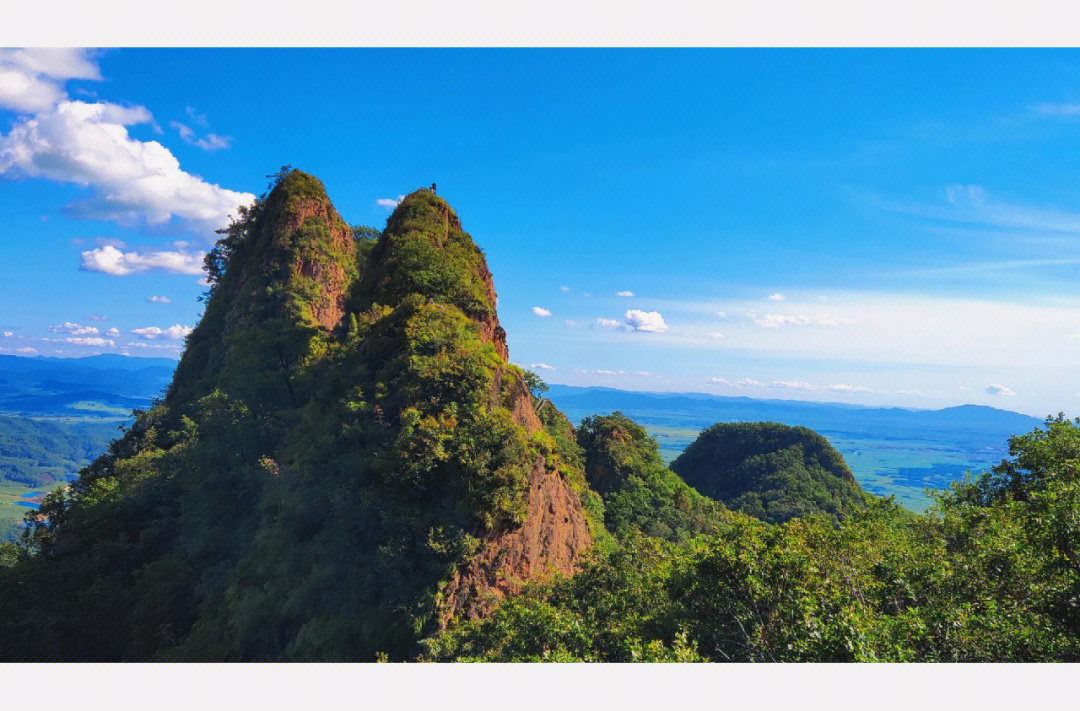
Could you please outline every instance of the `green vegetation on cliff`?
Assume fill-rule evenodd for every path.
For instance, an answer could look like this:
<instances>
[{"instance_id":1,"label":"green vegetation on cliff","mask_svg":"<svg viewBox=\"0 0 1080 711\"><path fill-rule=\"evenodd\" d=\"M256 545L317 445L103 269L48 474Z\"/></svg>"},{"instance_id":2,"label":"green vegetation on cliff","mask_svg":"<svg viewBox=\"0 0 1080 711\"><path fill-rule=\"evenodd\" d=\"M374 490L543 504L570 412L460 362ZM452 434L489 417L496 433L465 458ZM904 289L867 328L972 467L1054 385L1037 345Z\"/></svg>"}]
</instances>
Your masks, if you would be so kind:
<instances>
[{"instance_id":1,"label":"green vegetation on cliff","mask_svg":"<svg viewBox=\"0 0 1080 711\"><path fill-rule=\"evenodd\" d=\"M715 425L667 469L647 432L620 413L585 418L578 430L543 396L543 381L509 362L487 263L448 205L427 189L406 196L381 232L345 224L314 177L283 169L268 192L227 229L206 260L211 283L206 306L164 399L142 412L71 487L48 496L16 545L0 543L0 658L10 660L241 660L982 661L1080 660L1080 467L1080 426L1061 417L1011 441L1012 459L939 495L937 507L921 517L861 492L837 451L811 430L768 424Z\"/></svg>"},{"instance_id":2,"label":"green vegetation on cliff","mask_svg":"<svg viewBox=\"0 0 1080 711\"><path fill-rule=\"evenodd\" d=\"M769 522L778 523L813 513L821 513L838 520L860 506L866 498L840 454L820 435L804 427L791 427L775 423L732 423L714 425L703 431L671 465L671 469L700 492L721 501L730 508Z\"/></svg>"},{"instance_id":3,"label":"green vegetation on cliff","mask_svg":"<svg viewBox=\"0 0 1080 711\"><path fill-rule=\"evenodd\" d=\"M269 192L232 224L206 260L211 284L204 317L191 336L165 399L137 420L82 476L69 493L49 496L27 530L16 565L0 571L0 657L11 659L373 659L378 653L401 659L446 616L443 589L488 542L526 518L530 477L559 461L550 435L530 429L531 405L519 372L505 361L505 340L495 318L494 293L484 259L446 203L426 189L406 196L375 243L368 230L354 231L336 214L317 179L297 171L282 170ZM473 580L468 594L483 595L484 580Z\"/></svg>"}]
</instances>

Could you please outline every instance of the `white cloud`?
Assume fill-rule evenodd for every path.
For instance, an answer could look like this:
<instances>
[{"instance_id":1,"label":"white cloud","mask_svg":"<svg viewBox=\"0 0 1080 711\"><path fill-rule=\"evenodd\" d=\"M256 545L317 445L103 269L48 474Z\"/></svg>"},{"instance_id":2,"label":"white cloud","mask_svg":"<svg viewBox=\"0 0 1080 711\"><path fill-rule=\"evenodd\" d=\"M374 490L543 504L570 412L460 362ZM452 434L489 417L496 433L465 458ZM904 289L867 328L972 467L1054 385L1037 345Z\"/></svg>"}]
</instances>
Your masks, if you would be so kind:
<instances>
[{"instance_id":1,"label":"white cloud","mask_svg":"<svg viewBox=\"0 0 1080 711\"><path fill-rule=\"evenodd\" d=\"M132 347L141 349L154 350L174 351L175 352L181 350L181 346L176 344L151 343L139 342L128 342L125 347Z\"/></svg>"},{"instance_id":2,"label":"white cloud","mask_svg":"<svg viewBox=\"0 0 1080 711\"><path fill-rule=\"evenodd\" d=\"M811 391L817 389L817 387L809 383L802 381L782 381L774 380L769 384L768 388L779 389L787 389Z\"/></svg>"},{"instance_id":3,"label":"white cloud","mask_svg":"<svg viewBox=\"0 0 1080 711\"><path fill-rule=\"evenodd\" d=\"M535 305L532 309L532 313L539 317L543 317L542 318L551 316L552 312L549 310Z\"/></svg>"},{"instance_id":4,"label":"white cloud","mask_svg":"<svg viewBox=\"0 0 1080 711\"><path fill-rule=\"evenodd\" d=\"M726 318L727 314L723 311L717 311L716 314L720 319Z\"/></svg>"},{"instance_id":5,"label":"white cloud","mask_svg":"<svg viewBox=\"0 0 1080 711\"><path fill-rule=\"evenodd\" d=\"M184 338L192 332L193 328L177 324L164 329L155 326L133 329L131 332L147 340L154 340L160 338L170 340L180 340Z\"/></svg>"},{"instance_id":6,"label":"white cloud","mask_svg":"<svg viewBox=\"0 0 1080 711\"><path fill-rule=\"evenodd\" d=\"M855 386L847 384L834 384L829 386L829 390L836 392L855 393L869 393L873 392L871 389L863 386Z\"/></svg>"},{"instance_id":7,"label":"white cloud","mask_svg":"<svg viewBox=\"0 0 1080 711\"><path fill-rule=\"evenodd\" d=\"M775 293L768 296L766 300L773 301L781 301L785 300L785 296L779 293Z\"/></svg>"},{"instance_id":8,"label":"white cloud","mask_svg":"<svg viewBox=\"0 0 1080 711\"><path fill-rule=\"evenodd\" d=\"M30 355L37 354L39 351L35 348L27 346L15 348L15 352L26 355Z\"/></svg>"},{"instance_id":9,"label":"white cloud","mask_svg":"<svg viewBox=\"0 0 1080 711\"><path fill-rule=\"evenodd\" d=\"M397 195L397 198L379 198L375 201L377 205L388 210L393 210L404 199L405 195Z\"/></svg>"},{"instance_id":10,"label":"white cloud","mask_svg":"<svg viewBox=\"0 0 1080 711\"><path fill-rule=\"evenodd\" d=\"M104 321L108 320L108 316L100 315L90 314L89 318L94 321Z\"/></svg>"},{"instance_id":11,"label":"white cloud","mask_svg":"<svg viewBox=\"0 0 1080 711\"><path fill-rule=\"evenodd\" d=\"M639 370L640 371L635 371L635 374L641 376L646 376L650 375L649 371Z\"/></svg>"},{"instance_id":12,"label":"white cloud","mask_svg":"<svg viewBox=\"0 0 1080 711\"><path fill-rule=\"evenodd\" d=\"M633 309L627 310L624 316L626 324L631 328L636 331L659 333L669 330L660 313L655 311L649 312Z\"/></svg>"},{"instance_id":13,"label":"white cloud","mask_svg":"<svg viewBox=\"0 0 1080 711\"><path fill-rule=\"evenodd\" d=\"M110 337L115 338L120 336L120 331L115 327L110 327L105 333L105 335Z\"/></svg>"},{"instance_id":14,"label":"white cloud","mask_svg":"<svg viewBox=\"0 0 1080 711\"><path fill-rule=\"evenodd\" d=\"M171 299L165 296L159 295L152 295L147 297L147 301L151 303L171 303Z\"/></svg>"},{"instance_id":15,"label":"white cloud","mask_svg":"<svg viewBox=\"0 0 1080 711\"><path fill-rule=\"evenodd\" d=\"M708 382L712 384L717 384L739 388L751 388L764 387L763 383L757 380L748 377L744 377L736 381L732 382L724 378L714 377L709 377Z\"/></svg>"},{"instance_id":16,"label":"white cloud","mask_svg":"<svg viewBox=\"0 0 1080 711\"><path fill-rule=\"evenodd\" d=\"M725 337L723 333L714 331L709 333L708 335L710 339L719 340Z\"/></svg>"},{"instance_id":17,"label":"white cloud","mask_svg":"<svg viewBox=\"0 0 1080 711\"><path fill-rule=\"evenodd\" d=\"M569 286L560 286L560 291L564 292L565 293L569 292L571 290Z\"/></svg>"},{"instance_id":18,"label":"white cloud","mask_svg":"<svg viewBox=\"0 0 1080 711\"><path fill-rule=\"evenodd\" d=\"M64 342L72 345L94 347L113 347L115 344L114 340L100 337L69 337L62 340Z\"/></svg>"},{"instance_id":19,"label":"white cloud","mask_svg":"<svg viewBox=\"0 0 1080 711\"><path fill-rule=\"evenodd\" d=\"M851 318L825 315L787 314L765 314L760 317L748 312L747 316L763 327L775 329L781 326L830 326L851 325L855 323Z\"/></svg>"},{"instance_id":20,"label":"white cloud","mask_svg":"<svg viewBox=\"0 0 1080 711\"><path fill-rule=\"evenodd\" d=\"M190 252L181 250L165 250L123 251L111 245L107 245L103 247L82 252L80 270L100 272L116 276L124 276L148 271L152 269L161 269L170 273L196 275L202 274L205 251Z\"/></svg>"},{"instance_id":21,"label":"white cloud","mask_svg":"<svg viewBox=\"0 0 1080 711\"><path fill-rule=\"evenodd\" d=\"M530 365L530 369L550 370L554 370L555 368L545 363L535 363Z\"/></svg>"},{"instance_id":22,"label":"white cloud","mask_svg":"<svg viewBox=\"0 0 1080 711\"><path fill-rule=\"evenodd\" d=\"M615 371L604 369L598 369L593 371L593 373L601 375L615 375Z\"/></svg>"},{"instance_id":23,"label":"white cloud","mask_svg":"<svg viewBox=\"0 0 1080 711\"><path fill-rule=\"evenodd\" d=\"M182 141L190 145L196 146L205 151L210 152L227 148L231 145L232 138L223 136L213 133L209 133L204 137L196 137L193 129L177 121L170 121L170 127L176 130Z\"/></svg>"},{"instance_id":24,"label":"white cloud","mask_svg":"<svg viewBox=\"0 0 1080 711\"><path fill-rule=\"evenodd\" d=\"M622 323L615 319L597 318L594 325L601 328L612 329L618 329L622 327Z\"/></svg>"},{"instance_id":25,"label":"white cloud","mask_svg":"<svg viewBox=\"0 0 1080 711\"><path fill-rule=\"evenodd\" d=\"M11 177L35 177L63 183L72 183L90 189L90 196L67 205L68 211L78 217L116 221L126 226L163 225L175 219L192 229L208 231L226 226L238 207L253 202L253 194L228 190L181 170L177 158L157 141L141 141L130 137L127 126L152 123L154 118L145 107L70 100L62 86L65 79L101 79L89 52L78 50L3 50L0 54L0 108L8 108L21 114L8 134L0 136L0 175Z\"/></svg>"},{"instance_id":26,"label":"white cloud","mask_svg":"<svg viewBox=\"0 0 1080 711\"><path fill-rule=\"evenodd\" d=\"M101 80L97 67L86 50L78 49L2 49L0 53L0 108L6 108L19 113L34 113L48 110L65 97L61 84L68 79Z\"/></svg>"},{"instance_id":27,"label":"white cloud","mask_svg":"<svg viewBox=\"0 0 1080 711\"><path fill-rule=\"evenodd\" d=\"M997 384L992 384L985 387L985 392L990 395L1011 396L1015 395L1015 392L1011 389L1005 386Z\"/></svg>"},{"instance_id":28,"label":"white cloud","mask_svg":"<svg viewBox=\"0 0 1080 711\"><path fill-rule=\"evenodd\" d=\"M3 333L3 337L8 338L13 337L14 335L13 331L4 331Z\"/></svg>"},{"instance_id":29,"label":"white cloud","mask_svg":"<svg viewBox=\"0 0 1080 711\"><path fill-rule=\"evenodd\" d=\"M69 322L65 322L62 324L49 327L49 331L55 333L65 333L75 335L84 335L99 334L99 329L92 326L84 326L77 323Z\"/></svg>"},{"instance_id":30,"label":"white cloud","mask_svg":"<svg viewBox=\"0 0 1080 711\"><path fill-rule=\"evenodd\" d=\"M620 291L616 292L616 295L620 297L633 297L634 295L632 291L624 290L626 291Z\"/></svg>"}]
</instances>

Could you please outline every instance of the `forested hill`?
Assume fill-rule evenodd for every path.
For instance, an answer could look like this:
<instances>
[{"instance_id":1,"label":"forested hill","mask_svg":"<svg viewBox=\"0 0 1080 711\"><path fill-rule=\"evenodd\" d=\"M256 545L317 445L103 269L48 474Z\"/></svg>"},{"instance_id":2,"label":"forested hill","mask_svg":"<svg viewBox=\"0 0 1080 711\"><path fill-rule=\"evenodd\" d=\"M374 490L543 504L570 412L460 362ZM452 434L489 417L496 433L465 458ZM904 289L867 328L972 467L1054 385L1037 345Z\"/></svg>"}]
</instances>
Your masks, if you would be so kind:
<instances>
[{"instance_id":1,"label":"forested hill","mask_svg":"<svg viewBox=\"0 0 1080 711\"><path fill-rule=\"evenodd\" d=\"M382 230L346 224L315 177L283 168L265 194L241 213L206 258L210 299L165 392L66 489L48 495L16 545L0 543L0 660L212 660L979 661L1080 659L1080 547L1076 534L1080 427L1059 418L1010 440L1009 460L938 495L935 509L918 517L887 500L860 494L842 458L816 433L768 424L708 429L686 464L697 490L664 465L656 442L642 426L619 412L584 417L577 429L545 394L543 381L511 363L486 260L449 205L432 190L417 190L401 200ZM708 492L744 510L732 511Z\"/></svg>"}]
</instances>

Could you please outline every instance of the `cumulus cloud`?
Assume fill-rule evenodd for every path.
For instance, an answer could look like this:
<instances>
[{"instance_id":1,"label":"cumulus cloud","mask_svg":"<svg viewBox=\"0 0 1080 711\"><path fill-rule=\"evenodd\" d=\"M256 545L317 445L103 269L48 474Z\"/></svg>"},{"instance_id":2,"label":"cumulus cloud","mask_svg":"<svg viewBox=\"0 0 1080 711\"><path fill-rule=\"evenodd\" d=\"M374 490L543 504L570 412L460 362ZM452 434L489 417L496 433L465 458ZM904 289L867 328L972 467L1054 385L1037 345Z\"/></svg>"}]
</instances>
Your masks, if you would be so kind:
<instances>
[{"instance_id":1,"label":"cumulus cloud","mask_svg":"<svg viewBox=\"0 0 1080 711\"><path fill-rule=\"evenodd\" d=\"M751 313L746 315L761 327L774 329L784 326L837 326L854 324L854 320L844 317L822 315L790 314L765 314L759 317Z\"/></svg>"},{"instance_id":2,"label":"cumulus cloud","mask_svg":"<svg viewBox=\"0 0 1080 711\"><path fill-rule=\"evenodd\" d=\"M55 333L65 333L75 335L91 335L99 333L99 329L93 326L84 326L77 323L69 322L64 322L63 324L50 326L49 331Z\"/></svg>"},{"instance_id":3,"label":"cumulus cloud","mask_svg":"<svg viewBox=\"0 0 1080 711\"><path fill-rule=\"evenodd\" d=\"M67 205L69 213L77 217L115 221L126 226L160 226L175 220L194 230L209 231L226 226L238 207L253 202L255 195L226 189L182 170L176 157L157 141L141 141L130 137L128 126L153 123L153 116L145 107L70 100L62 86L67 79L102 79L89 53L79 50L4 50L0 55L0 106L21 114L8 134L0 136L0 176L39 178L87 187L91 195Z\"/></svg>"},{"instance_id":4,"label":"cumulus cloud","mask_svg":"<svg viewBox=\"0 0 1080 711\"><path fill-rule=\"evenodd\" d=\"M555 368L545 363L534 363L530 365L530 369L537 370L535 369L546 370L554 370Z\"/></svg>"},{"instance_id":5,"label":"cumulus cloud","mask_svg":"<svg viewBox=\"0 0 1080 711\"><path fill-rule=\"evenodd\" d=\"M165 296L161 295L152 295L147 297L147 301L151 303L171 303L171 299Z\"/></svg>"},{"instance_id":6,"label":"cumulus cloud","mask_svg":"<svg viewBox=\"0 0 1080 711\"><path fill-rule=\"evenodd\" d=\"M205 137L199 137L195 135L195 131L188 126L177 121L171 121L169 125L177 132L183 142L197 147L205 151L210 152L227 148L231 145L232 138L212 133L207 133Z\"/></svg>"},{"instance_id":7,"label":"cumulus cloud","mask_svg":"<svg viewBox=\"0 0 1080 711\"><path fill-rule=\"evenodd\" d=\"M1005 386L998 384L992 384L985 387L985 392L990 395L1011 396L1015 395L1015 392L1011 389Z\"/></svg>"},{"instance_id":8,"label":"cumulus cloud","mask_svg":"<svg viewBox=\"0 0 1080 711\"><path fill-rule=\"evenodd\" d=\"M401 194L394 198L379 198L375 201L377 205L388 210L393 210L404 199L405 195Z\"/></svg>"},{"instance_id":9,"label":"cumulus cloud","mask_svg":"<svg viewBox=\"0 0 1080 711\"><path fill-rule=\"evenodd\" d=\"M632 291L625 290L616 292L616 295L620 297L633 297L634 295Z\"/></svg>"},{"instance_id":10,"label":"cumulus cloud","mask_svg":"<svg viewBox=\"0 0 1080 711\"><path fill-rule=\"evenodd\" d=\"M117 276L124 276L148 271L152 269L160 269L169 273L199 275L203 270L203 261L206 253L202 251L166 250L147 249L142 251L123 251L112 245L81 252L80 270L99 272Z\"/></svg>"},{"instance_id":11,"label":"cumulus cloud","mask_svg":"<svg viewBox=\"0 0 1080 711\"><path fill-rule=\"evenodd\" d=\"M96 65L85 50L77 49L2 49L0 53L0 106L19 113L33 113L48 110L65 96L60 86L63 81L70 79L100 80L101 76Z\"/></svg>"},{"instance_id":12,"label":"cumulus cloud","mask_svg":"<svg viewBox=\"0 0 1080 711\"><path fill-rule=\"evenodd\" d=\"M855 386L848 384L834 384L829 386L829 390L836 392L853 393L869 393L873 392L870 388L862 386Z\"/></svg>"},{"instance_id":13,"label":"cumulus cloud","mask_svg":"<svg viewBox=\"0 0 1080 711\"><path fill-rule=\"evenodd\" d=\"M669 330L660 313L655 311L649 312L633 309L626 311L624 316L626 325L636 331L659 333Z\"/></svg>"},{"instance_id":14,"label":"cumulus cloud","mask_svg":"<svg viewBox=\"0 0 1080 711\"><path fill-rule=\"evenodd\" d=\"M9 338L14 336L14 335L13 331L4 331L3 333L3 337L5 338Z\"/></svg>"},{"instance_id":15,"label":"cumulus cloud","mask_svg":"<svg viewBox=\"0 0 1080 711\"><path fill-rule=\"evenodd\" d=\"M775 301L781 301L785 300L785 296L779 293L775 293L768 296L766 300Z\"/></svg>"},{"instance_id":16,"label":"cumulus cloud","mask_svg":"<svg viewBox=\"0 0 1080 711\"><path fill-rule=\"evenodd\" d=\"M110 327L105 333L105 335L114 338L120 336L120 330L115 327Z\"/></svg>"},{"instance_id":17,"label":"cumulus cloud","mask_svg":"<svg viewBox=\"0 0 1080 711\"><path fill-rule=\"evenodd\" d=\"M539 317L548 317L552 315L552 312L549 310L535 305L532 309L532 313Z\"/></svg>"},{"instance_id":18,"label":"cumulus cloud","mask_svg":"<svg viewBox=\"0 0 1080 711\"><path fill-rule=\"evenodd\" d=\"M154 326L134 329L130 332L147 340L165 339L170 340L180 340L184 338L192 332L193 328L177 324L164 329Z\"/></svg>"}]
</instances>

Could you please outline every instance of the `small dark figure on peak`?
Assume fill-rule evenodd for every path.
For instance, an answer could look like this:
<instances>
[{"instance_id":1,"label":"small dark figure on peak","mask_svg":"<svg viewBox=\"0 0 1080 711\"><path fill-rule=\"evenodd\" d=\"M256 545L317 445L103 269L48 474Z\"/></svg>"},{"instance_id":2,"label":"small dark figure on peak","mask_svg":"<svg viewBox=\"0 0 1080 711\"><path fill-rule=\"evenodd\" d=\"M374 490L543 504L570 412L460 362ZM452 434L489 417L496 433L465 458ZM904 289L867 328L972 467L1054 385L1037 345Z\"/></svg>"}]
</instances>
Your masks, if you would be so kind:
<instances>
[{"instance_id":1,"label":"small dark figure on peak","mask_svg":"<svg viewBox=\"0 0 1080 711\"><path fill-rule=\"evenodd\" d=\"M436 183L433 182L430 188L430 191L434 194L436 194Z\"/></svg>"}]
</instances>

